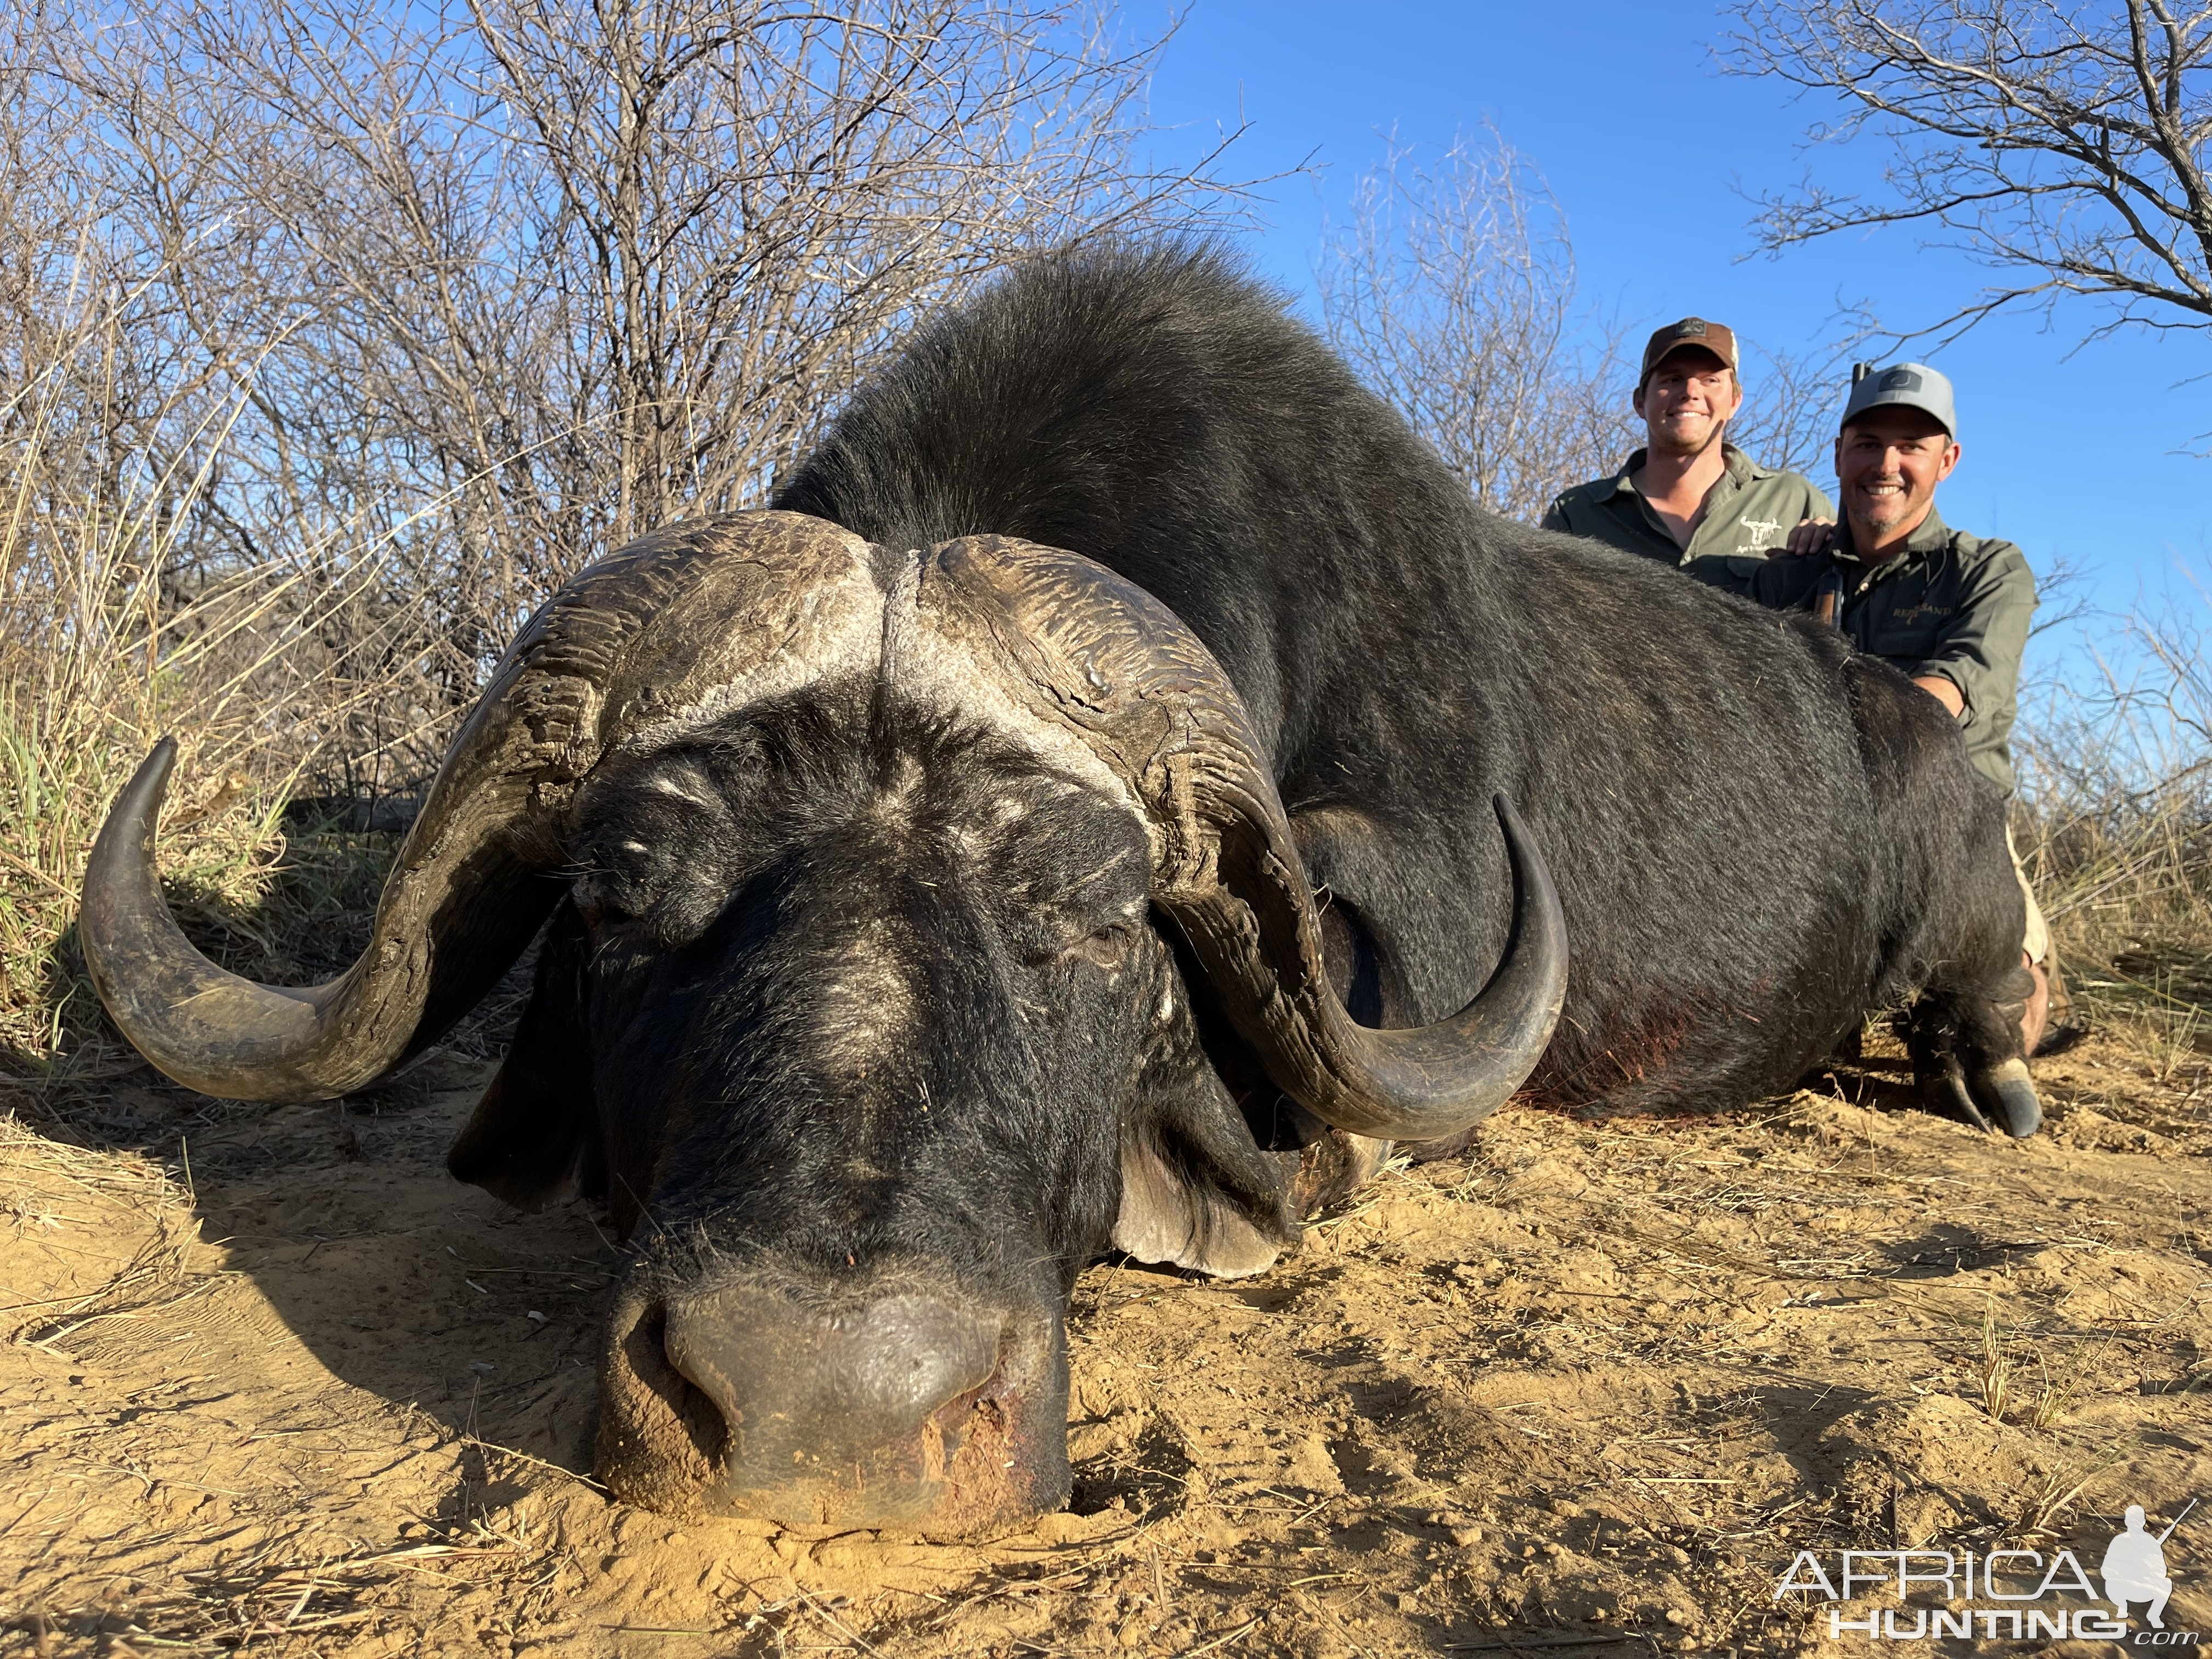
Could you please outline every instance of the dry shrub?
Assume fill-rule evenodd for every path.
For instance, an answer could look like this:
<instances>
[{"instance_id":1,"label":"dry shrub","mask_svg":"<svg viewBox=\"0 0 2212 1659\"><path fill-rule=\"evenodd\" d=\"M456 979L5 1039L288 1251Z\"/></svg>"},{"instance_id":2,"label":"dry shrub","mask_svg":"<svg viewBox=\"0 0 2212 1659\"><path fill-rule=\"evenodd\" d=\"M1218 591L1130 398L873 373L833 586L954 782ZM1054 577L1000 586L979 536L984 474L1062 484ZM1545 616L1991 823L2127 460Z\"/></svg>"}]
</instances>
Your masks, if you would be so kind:
<instances>
[{"instance_id":1,"label":"dry shrub","mask_svg":"<svg viewBox=\"0 0 2212 1659\"><path fill-rule=\"evenodd\" d=\"M86 248L57 292L26 296L6 346L9 394L0 404L0 474L9 491L0 522L0 1066L18 1077L46 1077L64 1053L82 1070L100 1057L79 1042L96 1028L88 989L56 951L72 927L82 867L107 805L160 734L179 734L183 781L164 830L164 860L187 928L243 964L280 963L318 917L307 900L286 920L254 918L286 848L280 811L320 727L376 689L364 678L332 676L327 625L356 596L352 584L317 586L296 568L241 562L188 586L176 581L179 542L206 503L207 479L175 456L133 441L132 422L159 429L184 401L158 374L132 374L133 326L145 293L121 289ZM337 882L358 886L341 860Z\"/></svg>"},{"instance_id":2,"label":"dry shrub","mask_svg":"<svg viewBox=\"0 0 2212 1659\"><path fill-rule=\"evenodd\" d=\"M1371 386L1413 422L1486 507L1533 523L1561 488L1612 470L1641 438L1629 422L1634 366L1621 331L1578 301L1573 247L1563 210L1534 167L1493 131L1431 155L1394 144L1383 164L1357 182L1350 220L1333 234L1317 272L1327 332Z\"/></svg>"},{"instance_id":3,"label":"dry shrub","mask_svg":"<svg viewBox=\"0 0 2212 1659\"><path fill-rule=\"evenodd\" d=\"M1583 301L1565 212L1534 164L1492 128L1434 152L1393 143L1383 162L1357 182L1349 220L1333 229L1316 269L1325 331L1373 390L1407 416L1487 509L1534 523L1562 489L1613 472L1644 440L1632 404L1643 338L1670 317L1622 321ZM1838 318L1842 339L1801 354L1747 342L1745 406L1731 424L1730 439L1766 465L1824 473L1835 415L1849 386L1844 362L1868 331L1863 318Z\"/></svg>"},{"instance_id":4,"label":"dry shrub","mask_svg":"<svg viewBox=\"0 0 2212 1659\"><path fill-rule=\"evenodd\" d=\"M320 0L173 0L123 21L69 2L0 17L0 1072L40 1081L99 1068L98 1019L66 948L86 854L109 801L161 733L183 747L161 855L188 932L242 971L312 978L340 961L388 848L331 825L302 837L297 796L340 801L356 823L399 820L507 640L553 586L610 547L678 517L748 505L905 328L1034 246L1237 220L1237 194L1200 167L1156 173L1145 159L1141 95L1161 42L1125 40L1073 0L939 0L836 9L714 0L522 1L372 15Z\"/></svg>"},{"instance_id":5,"label":"dry shrub","mask_svg":"<svg viewBox=\"0 0 2212 1659\"><path fill-rule=\"evenodd\" d=\"M2015 740L2023 779L2015 836L2073 983L2095 1012L2131 1030L2146 1054L2202 1052L2212 1029L2212 669L2204 654L2205 592L2193 586L2156 606L2142 605L2103 629L2093 676L2041 685L2024 702L2022 734Z\"/></svg>"}]
</instances>

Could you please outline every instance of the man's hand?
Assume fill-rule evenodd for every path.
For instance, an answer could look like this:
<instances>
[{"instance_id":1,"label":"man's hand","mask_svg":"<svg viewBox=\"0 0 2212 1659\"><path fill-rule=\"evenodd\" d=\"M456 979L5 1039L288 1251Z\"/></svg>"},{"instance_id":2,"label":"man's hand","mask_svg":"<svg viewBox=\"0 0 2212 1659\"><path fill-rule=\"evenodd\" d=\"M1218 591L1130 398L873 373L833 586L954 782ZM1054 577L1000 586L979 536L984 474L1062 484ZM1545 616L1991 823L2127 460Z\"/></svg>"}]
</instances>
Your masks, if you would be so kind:
<instances>
[{"instance_id":1,"label":"man's hand","mask_svg":"<svg viewBox=\"0 0 2212 1659\"><path fill-rule=\"evenodd\" d=\"M1836 520L1808 518L1803 520L1790 532L1782 551L1788 556L1802 556L1821 552L1828 547Z\"/></svg>"},{"instance_id":2,"label":"man's hand","mask_svg":"<svg viewBox=\"0 0 2212 1659\"><path fill-rule=\"evenodd\" d=\"M1948 677L1938 675L1914 677L1913 684L1931 696L1944 707L1954 720L1962 716L1965 706L1964 697L1957 685Z\"/></svg>"}]
</instances>

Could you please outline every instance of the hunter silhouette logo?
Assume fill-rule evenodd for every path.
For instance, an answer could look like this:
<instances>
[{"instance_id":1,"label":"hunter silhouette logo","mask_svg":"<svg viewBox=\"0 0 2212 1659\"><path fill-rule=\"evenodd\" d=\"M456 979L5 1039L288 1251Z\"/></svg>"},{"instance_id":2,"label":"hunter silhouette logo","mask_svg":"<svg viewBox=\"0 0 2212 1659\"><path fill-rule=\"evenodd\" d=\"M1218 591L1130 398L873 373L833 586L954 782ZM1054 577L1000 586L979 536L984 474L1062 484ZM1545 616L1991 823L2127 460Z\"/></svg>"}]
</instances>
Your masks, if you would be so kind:
<instances>
[{"instance_id":1,"label":"hunter silhouette logo","mask_svg":"<svg viewBox=\"0 0 2212 1659\"><path fill-rule=\"evenodd\" d=\"M2050 1553L2020 1548L1962 1552L1933 1547L1842 1551L1834 1559L1834 1572L1814 1551L1800 1551L1778 1583L1772 1600L1809 1595L1827 1601L1827 1635L1832 1641L1858 1634L1875 1640L1911 1641L1954 1638L2019 1641L2075 1638L2121 1642L2132 1648L2159 1650L2200 1645L2198 1632L2166 1630L2163 1616L2175 1586L2164 1558L2164 1546L2197 1504L2193 1498L2171 1523L2156 1534L2148 1531L2143 1507L2130 1504L2099 1565L2107 1612L2087 1570L2069 1548ZM2142 1627L2130 1632L2130 1607L2143 1603ZM1846 1616L1845 1603L1864 1607L1863 1616Z\"/></svg>"},{"instance_id":2,"label":"hunter silhouette logo","mask_svg":"<svg viewBox=\"0 0 2212 1659\"><path fill-rule=\"evenodd\" d=\"M2145 1512L2140 1505L2129 1505L2124 1515L2124 1531L2114 1537L2104 1557L2100 1570L2107 1600L2113 1603L2118 1618L2126 1620L2130 1603L2145 1600L2148 1604L2144 1618L2154 1629L2164 1630L2162 1615L2174 1585L2164 1563L2162 1546L2196 1504L2193 1498L2179 1516L2154 1538L2144 1530Z\"/></svg>"}]
</instances>

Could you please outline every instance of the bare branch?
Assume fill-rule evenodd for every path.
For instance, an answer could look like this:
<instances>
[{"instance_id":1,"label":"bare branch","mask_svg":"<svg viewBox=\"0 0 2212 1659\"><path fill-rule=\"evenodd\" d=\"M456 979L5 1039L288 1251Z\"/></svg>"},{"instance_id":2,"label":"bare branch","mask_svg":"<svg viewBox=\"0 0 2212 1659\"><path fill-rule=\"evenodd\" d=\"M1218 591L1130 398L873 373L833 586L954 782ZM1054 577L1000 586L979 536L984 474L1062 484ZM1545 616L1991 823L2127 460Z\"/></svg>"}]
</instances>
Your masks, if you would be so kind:
<instances>
[{"instance_id":1,"label":"bare branch","mask_svg":"<svg viewBox=\"0 0 2212 1659\"><path fill-rule=\"evenodd\" d=\"M2212 5L2176 9L2168 0L2104 0L2075 8L2033 0L1749 0L1723 56L1732 73L1775 76L1837 105L1838 122L1811 130L1812 142L1838 142L1871 132L1889 148L1886 200L1870 202L1807 187L1762 199L1755 226L1762 246L1773 252L1846 229L1911 222L1936 232L1930 245L1958 248L2011 276L1917 333L1951 337L1999 310L2086 295L2106 302L2116 323L2212 332Z\"/></svg>"},{"instance_id":2,"label":"bare branch","mask_svg":"<svg viewBox=\"0 0 2212 1659\"><path fill-rule=\"evenodd\" d=\"M1375 391L1410 418L1490 510L1533 522L1564 485L1611 469L1635 442L1627 418L1632 375L1616 330L1577 307L1574 258L1564 216L1539 173L1493 131L1455 143L1431 161L1394 143L1385 163L1358 182L1351 222L1331 234L1318 273L1326 329Z\"/></svg>"},{"instance_id":3,"label":"bare branch","mask_svg":"<svg viewBox=\"0 0 2212 1659\"><path fill-rule=\"evenodd\" d=\"M278 618L291 646L252 672L381 684L374 698L330 690L342 732L303 714L301 736L405 773L434 763L445 728L522 616L566 573L642 529L753 501L907 325L1030 249L1087 237L1237 222L1242 193L1213 176L1220 146L1188 169L1147 166L1142 99L1163 40L1125 40L1088 0L479 0L380 11L322 0L167 0L125 17L62 0L0 24L0 351L35 364L38 319L54 313L76 226L98 227L89 268L122 291L119 368L50 390L94 455L151 456L188 481L152 581L159 651L182 648L175 605L259 574L273 596L257 628L209 642L258 664Z\"/></svg>"},{"instance_id":4,"label":"bare branch","mask_svg":"<svg viewBox=\"0 0 2212 1659\"><path fill-rule=\"evenodd\" d=\"M1620 325L1577 303L1572 246L1563 213L1537 171L1492 130L1427 159L1394 144L1384 163L1358 183L1351 222L1331 234L1318 273L1326 329L1370 386L1408 416L1491 511L1534 522L1564 486L1613 471L1643 438L1632 409L1635 363ZM1763 352L1751 373L1737 440L1771 465L1809 469L1825 455L1844 353L1866 332L1862 325L1836 350L1817 359Z\"/></svg>"}]
</instances>

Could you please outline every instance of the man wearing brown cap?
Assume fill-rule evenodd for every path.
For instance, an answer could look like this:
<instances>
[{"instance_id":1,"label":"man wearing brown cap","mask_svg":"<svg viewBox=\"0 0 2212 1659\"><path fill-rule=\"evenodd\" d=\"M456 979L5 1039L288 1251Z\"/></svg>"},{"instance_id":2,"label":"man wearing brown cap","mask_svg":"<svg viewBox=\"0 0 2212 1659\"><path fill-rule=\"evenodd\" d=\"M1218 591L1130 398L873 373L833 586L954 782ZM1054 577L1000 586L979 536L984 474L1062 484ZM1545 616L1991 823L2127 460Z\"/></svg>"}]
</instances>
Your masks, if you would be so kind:
<instances>
[{"instance_id":1,"label":"man wearing brown cap","mask_svg":"<svg viewBox=\"0 0 2212 1659\"><path fill-rule=\"evenodd\" d=\"M1631 454L1618 474L1574 487L1558 497L1542 520L1544 528L1600 539L1625 550L1680 566L1709 556L1758 556L1785 546L1790 531L1807 519L1833 518L1834 509L1820 489L1798 473L1767 470L1725 441L1726 427L1743 402L1735 337L1724 325L1692 317L1659 329L1648 341L1632 406L1646 424L1647 445Z\"/></svg>"}]
</instances>

